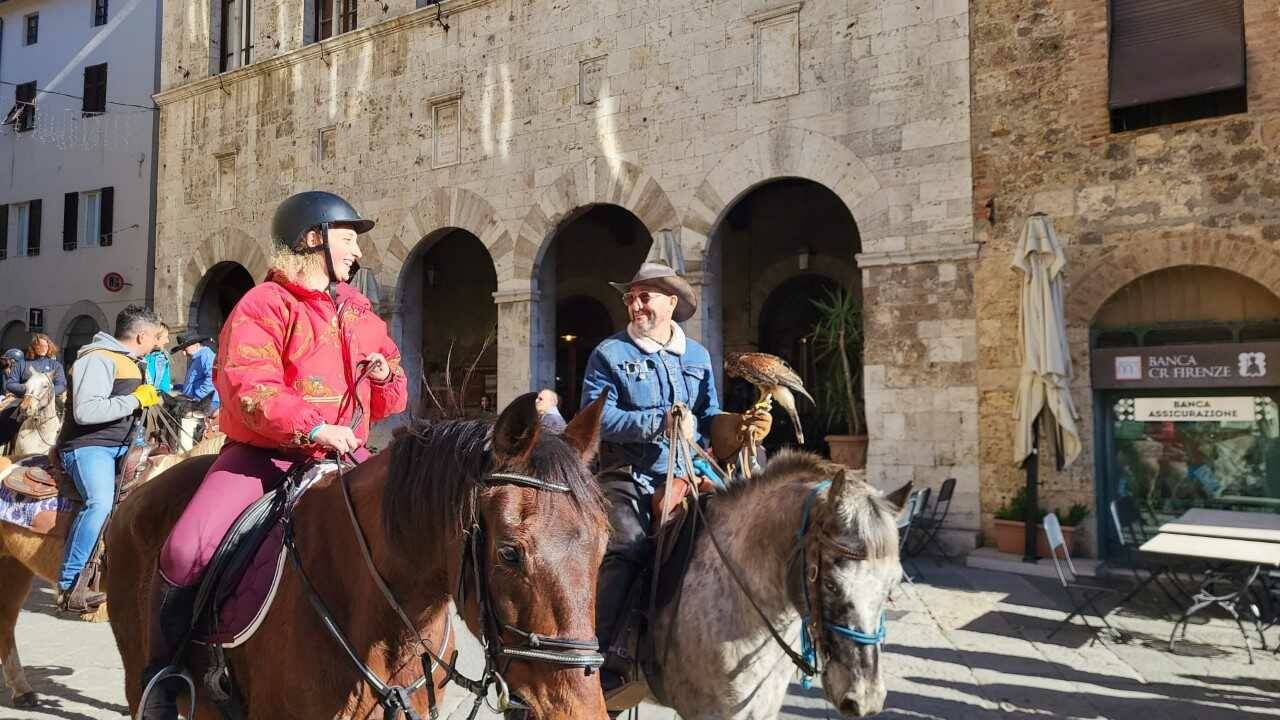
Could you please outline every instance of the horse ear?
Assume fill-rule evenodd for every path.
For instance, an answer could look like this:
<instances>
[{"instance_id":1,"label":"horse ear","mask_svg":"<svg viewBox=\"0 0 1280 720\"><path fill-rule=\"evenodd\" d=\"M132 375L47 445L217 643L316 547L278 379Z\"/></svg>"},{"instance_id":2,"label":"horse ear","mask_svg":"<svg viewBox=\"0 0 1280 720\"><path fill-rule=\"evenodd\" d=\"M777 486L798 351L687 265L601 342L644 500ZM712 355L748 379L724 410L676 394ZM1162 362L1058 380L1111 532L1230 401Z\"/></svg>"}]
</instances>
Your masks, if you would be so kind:
<instances>
[{"instance_id":1,"label":"horse ear","mask_svg":"<svg viewBox=\"0 0 1280 720\"><path fill-rule=\"evenodd\" d=\"M885 498L893 505L895 514L899 513L904 507L912 489L912 482L909 481L898 489L888 494Z\"/></svg>"},{"instance_id":2,"label":"horse ear","mask_svg":"<svg viewBox=\"0 0 1280 720\"><path fill-rule=\"evenodd\" d=\"M601 421L604 405L607 399L607 394L603 394L581 410L566 427L562 434L563 439L572 447L578 451L585 463L589 464L594 460L599 448L601 429Z\"/></svg>"},{"instance_id":3,"label":"horse ear","mask_svg":"<svg viewBox=\"0 0 1280 720\"><path fill-rule=\"evenodd\" d=\"M537 411L535 405L536 393L527 393L518 397L504 409L495 424L492 439L492 448L494 455L500 459L506 460L522 456L531 450L535 443L539 427Z\"/></svg>"}]
</instances>

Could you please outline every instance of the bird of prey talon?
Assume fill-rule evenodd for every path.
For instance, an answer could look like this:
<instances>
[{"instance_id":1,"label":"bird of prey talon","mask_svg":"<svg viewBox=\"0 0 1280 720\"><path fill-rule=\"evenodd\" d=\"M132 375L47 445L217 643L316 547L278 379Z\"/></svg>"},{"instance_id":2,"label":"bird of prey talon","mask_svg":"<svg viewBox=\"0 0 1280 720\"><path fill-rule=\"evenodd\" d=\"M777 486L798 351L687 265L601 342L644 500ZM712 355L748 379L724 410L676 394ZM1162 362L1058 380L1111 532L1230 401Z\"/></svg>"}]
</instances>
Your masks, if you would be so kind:
<instances>
[{"instance_id":1,"label":"bird of prey talon","mask_svg":"<svg viewBox=\"0 0 1280 720\"><path fill-rule=\"evenodd\" d=\"M781 358L767 352L727 353L725 360L725 372L727 376L745 380L754 386L759 394L753 409L770 410L774 401L788 413L800 444L804 443L803 431L796 411L794 393L798 393L812 404L816 404L804 387L800 376Z\"/></svg>"}]
</instances>

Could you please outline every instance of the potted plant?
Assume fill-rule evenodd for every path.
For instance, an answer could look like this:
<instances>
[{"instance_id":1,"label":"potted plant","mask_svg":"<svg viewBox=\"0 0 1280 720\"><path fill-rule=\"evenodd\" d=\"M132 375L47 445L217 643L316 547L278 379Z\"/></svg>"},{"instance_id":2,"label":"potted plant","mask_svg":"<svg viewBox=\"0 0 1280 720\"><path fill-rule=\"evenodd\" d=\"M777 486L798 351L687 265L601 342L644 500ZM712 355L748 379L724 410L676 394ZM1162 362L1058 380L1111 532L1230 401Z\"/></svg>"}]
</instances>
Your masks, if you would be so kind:
<instances>
[{"instance_id":1,"label":"potted plant","mask_svg":"<svg viewBox=\"0 0 1280 720\"><path fill-rule=\"evenodd\" d=\"M996 547L1000 552L1021 555L1025 549L1025 536L1026 492L1025 487L1021 489L995 512L995 525ZM1081 503L1074 503L1065 514L1060 510L1054 510L1062 530L1069 551L1074 551L1077 526L1085 520L1089 513L1088 507ZM1051 557L1043 524L1037 523L1037 557L1044 558Z\"/></svg>"},{"instance_id":2,"label":"potted plant","mask_svg":"<svg viewBox=\"0 0 1280 720\"><path fill-rule=\"evenodd\" d=\"M810 336L816 359L823 371L822 385L818 389L818 407L825 416L828 428L846 433L826 435L832 460L855 469L864 468L866 463L867 438L859 405L858 390L861 381L862 317L861 301L858 294L848 289L842 287L827 291L826 299L812 301L820 316Z\"/></svg>"}]
</instances>

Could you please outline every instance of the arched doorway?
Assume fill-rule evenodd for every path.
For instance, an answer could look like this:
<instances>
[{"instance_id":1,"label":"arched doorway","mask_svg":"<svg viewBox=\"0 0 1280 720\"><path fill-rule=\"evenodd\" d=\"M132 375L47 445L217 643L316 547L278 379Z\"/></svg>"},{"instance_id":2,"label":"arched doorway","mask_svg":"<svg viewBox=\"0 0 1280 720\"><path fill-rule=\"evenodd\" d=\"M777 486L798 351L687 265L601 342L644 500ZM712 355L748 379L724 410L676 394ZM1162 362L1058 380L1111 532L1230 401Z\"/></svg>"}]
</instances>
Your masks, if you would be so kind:
<instances>
[{"instance_id":1,"label":"arched doorway","mask_svg":"<svg viewBox=\"0 0 1280 720\"><path fill-rule=\"evenodd\" d=\"M226 318L242 296L254 287L255 283L248 271L238 263L231 260L215 264L206 274L194 301L189 324L201 334L217 338Z\"/></svg>"},{"instance_id":2,"label":"arched doorway","mask_svg":"<svg viewBox=\"0 0 1280 720\"><path fill-rule=\"evenodd\" d=\"M497 352L496 333L497 311L493 296L497 289L496 271L488 250L476 236L467 230L447 227L425 237L402 271L400 289L402 313L401 350L410 381L411 397L421 397L421 406L415 411L430 416L461 414L472 415L494 410L497 389ZM421 386L424 376L429 383L429 393ZM444 408L443 412L431 399L432 394ZM473 367L470 379L463 387L466 374Z\"/></svg>"},{"instance_id":3,"label":"arched doorway","mask_svg":"<svg viewBox=\"0 0 1280 720\"><path fill-rule=\"evenodd\" d=\"M29 343L30 334L25 323L15 320L5 325L2 333L0 333L0 352L10 349L16 348L25 351Z\"/></svg>"},{"instance_id":4,"label":"arched doorway","mask_svg":"<svg viewBox=\"0 0 1280 720\"><path fill-rule=\"evenodd\" d=\"M1095 315L1090 329L1090 363L1097 437L1098 517L1105 517L1112 499L1131 497L1149 517L1174 518L1192 506L1258 510L1280 499L1280 298L1259 283L1229 270L1202 266L1176 266L1138 277L1108 298ZM1113 529L1102 523L1103 554L1114 554L1119 548Z\"/></svg>"},{"instance_id":5,"label":"arched doorway","mask_svg":"<svg viewBox=\"0 0 1280 720\"><path fill-rule=\"evenodd\" d=\"M615 332L614 327L615 323L608 310L597 298L586 295L575 295L558 302L556 310L557 327L556 382L555 389L561 398L561 412L567 420L575 415L580 404L580 394L587 360L590 354L599 343Z\"/></svg>"},{"instance_id":6,"label":"arched doorway","mask_svg":"<svg viewBox=\"0 0 1280 720\"><path fill-rule=\"evenodd\" d=\"M708 337L708 346L726 351L763 351L784 357L802 376L811 394L820 401L822 376L805 348L804 338L811 332L819 316L811 301L825 297L827 290L841 286L861 296L861 276L854 259L861 248L858 228L848 208L834 192L817 182L800 178L778 178L752 188L730 205L711 233L707 263L719 277L719 296L709 293L722 312L717 337ZM846 432L846 428L827 428L825 408L814 408L800 398L798 408L809 449L823 450L825 434ZM743 412L755 398L753 390L738 380L724 384L722 404L729 411ZM765 445L770 449L795 444L796 436L784 412L774 412L775 428Z\"/></svg>"},{"instance_id":7,"label":"arched doorway","mask_svg":"<svg viewBox=\"0 0 1280 720\"><path fill-rule=\"evenodd\" d=\"M72 320L62 346L63 352L63 364L69 371L74 363L80 349L91 342L95 336L101 329L95 319L87 315L81 315Z\"/></svg>"},{"instance_id":8,"label":"arched doorway","mask_svg":"<svg viewBox=\"0 0 1280 720\"><path fill-rule=\"evenodd\" d=\"M540 363L550 367L538 376L555 378L555 387L561 396L561 411L568 417L572 414L571 399L580 401L581 380L586 360L601 339L624 328L627 322L626 313L617 293L607 282L626 280L633 276L648 255L652 239L643 222L624 207L607 204L598 204L576 210L560 225L547 245L538 269L538 290L544 301L544 312L555 315L543 320L543 327L550 330L543 339ZM563 347L565 336L574 336L573 353ZM570 360L577 364L570 369Z\"/></svg>"}]
</instances>

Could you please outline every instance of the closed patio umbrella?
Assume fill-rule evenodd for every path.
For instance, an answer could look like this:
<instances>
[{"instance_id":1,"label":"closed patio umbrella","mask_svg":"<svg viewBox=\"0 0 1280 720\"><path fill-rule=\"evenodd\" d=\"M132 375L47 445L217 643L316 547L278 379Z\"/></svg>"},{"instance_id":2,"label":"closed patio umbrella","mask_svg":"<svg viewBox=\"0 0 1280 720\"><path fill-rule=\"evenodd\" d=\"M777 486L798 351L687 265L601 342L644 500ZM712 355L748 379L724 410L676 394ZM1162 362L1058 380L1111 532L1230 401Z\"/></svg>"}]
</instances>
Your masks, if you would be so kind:
<instances>
[{"instance_id":1,"label":"closed patio umbrella","mask_svg":"<svg viewBox=\"0 0 1280 720\"><path fill-rule=\"evenodd\" d=\"M1073 404L1069 388L1072 372L1064 317L1063 284L1066 257L1047 217L1037 213L1029 218L1011 264L1022 273L1020 320L1022 362L1015 408L1014 462L1025 467L1027 474L1026 561L1035 562L1035 531L1037 518L1038 430L1042 413L1047 410L1050 416L1058 450L1058 470L1068 467L1080 454L1081 444L1077 425L1078 415Z\"/></svg>"}]
</instances>

